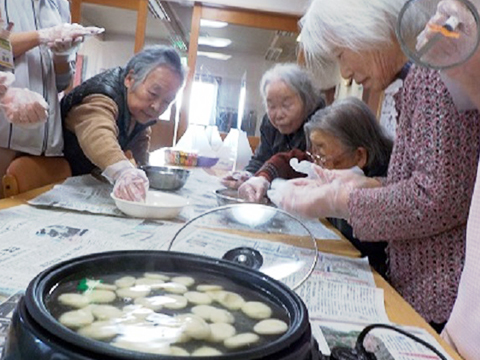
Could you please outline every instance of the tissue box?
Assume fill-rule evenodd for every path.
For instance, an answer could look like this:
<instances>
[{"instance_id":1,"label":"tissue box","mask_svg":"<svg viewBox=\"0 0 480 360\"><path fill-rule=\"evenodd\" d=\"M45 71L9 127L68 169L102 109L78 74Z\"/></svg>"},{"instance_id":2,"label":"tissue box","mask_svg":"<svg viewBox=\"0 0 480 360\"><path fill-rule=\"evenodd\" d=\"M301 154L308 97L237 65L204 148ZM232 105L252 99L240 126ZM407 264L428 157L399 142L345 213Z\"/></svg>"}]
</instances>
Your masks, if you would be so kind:
<instances>
[{"instance_id":1,"label":"tissue box","mask_svg":"<svg viewBox=\"0 0 480 360\"><path fill-rule=\"evenodd\" d=\"M165 149L165 162L170 165L189 166L197 166L198 157L197 153L191 152L187 152L179 150L173 149Z\"/></svg>"}]
</instances>

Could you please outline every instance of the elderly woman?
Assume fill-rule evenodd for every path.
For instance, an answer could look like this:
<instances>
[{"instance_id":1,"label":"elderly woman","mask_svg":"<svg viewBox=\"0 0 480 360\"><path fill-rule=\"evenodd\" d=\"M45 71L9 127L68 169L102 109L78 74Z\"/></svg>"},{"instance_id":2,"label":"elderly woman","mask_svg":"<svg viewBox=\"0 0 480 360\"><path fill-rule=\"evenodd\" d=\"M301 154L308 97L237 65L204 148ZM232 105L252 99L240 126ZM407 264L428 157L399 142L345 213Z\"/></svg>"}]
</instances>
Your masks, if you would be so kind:
<instances>
[{"instance_id":1,"label":"elderly woman","mask_svg":"<svg viewBox=\"0 0 480 360\"><path fill-rule=\"evenodd\" d=\"M308 123L304 126L308 148L307 152L296 149L289 152L276 154L262 166L255 175L240 186L239 195L251 201L258 202L265 196L272 181L276 178L290 179L306 176L296 171L290 166L290 159L307 160L327 169L347 169L356 166L362 169L366 176L373 177L386 175L393 145L393 141L385 135L372 112L364 102L354 97L350 97L339 101L316 112ZM385 276L386 265L385 242L361 242L354 238L350 226L344 219L329 219L360 251L363 256L368 256L370 264L381 274Z\"/></svg>"},{"instance_id":2,"label":"elderly woman","mask_svg":"<svg viewBox=\"0 0 480 360\"><path fill-rule=\"evenodd\" d=\"M71 167L73 175L88 174L97 166L114 185L114 195L129 200L144 200L148 185L148 180L144 172L134 167L124 153L129 149L137 165L142 165L148 163L148 155L150 127L155 124L160 116L174 99L184 80L184 70L179 56L173 48L164 46L154 46L143 50L130 59L126 67L113 68L93 77L77 87L61 101L62 117L64 121L65 156Z\"/></svg>"},{"instance_id":3,"label":"elderly woman","mask_svg":"<svg viewBox=\"0 0 480 360\"><path fill-rule=\"evenodd\" d=\"M403 86L395 96L398 118L397 137L386 178L382 180L363 178L345 170L326 171L322 181L292 180L276 198L276 203L288 210L309 216L345 218L352 225L355 236L362 240L388 242L389 276L391 283L410 304L428 321L439 330L448 318L454 303L464 259L466 221L475 178L479 150L480 120L478 111L458 112L449 92L437 71L412 66L408 71L406 58L401 50L394 33L395 21L406 0L338 0L334 2L323 0L314 0L303 19L302 40L309 63L332 69L332 65L338 65L343 78L352 78L366 89L382 90L399 77L404 79ZM418 19L403 19L410 22L412 30L419 23Z\"/></svg>"},{"instance_id":4,"label":"elderly woman","mask_svg":"<svg viewBox=\"0 0 480 360\"><path fill-rule=\"evenodd\" d=\"M320 91L313 83L309 73L295 64L277 64L263 75L260 85L260 90L266 109L267 113L263 118L260 130L260 144L249 163L242 172L237 172L228 175L221 181L226 187L237 188L254 173L259 170L262 165L275 154L295 149L306 150L306 141L303 126L315 111L325 106L325 102L321 96Z\"/></svg>"}]
</instances>

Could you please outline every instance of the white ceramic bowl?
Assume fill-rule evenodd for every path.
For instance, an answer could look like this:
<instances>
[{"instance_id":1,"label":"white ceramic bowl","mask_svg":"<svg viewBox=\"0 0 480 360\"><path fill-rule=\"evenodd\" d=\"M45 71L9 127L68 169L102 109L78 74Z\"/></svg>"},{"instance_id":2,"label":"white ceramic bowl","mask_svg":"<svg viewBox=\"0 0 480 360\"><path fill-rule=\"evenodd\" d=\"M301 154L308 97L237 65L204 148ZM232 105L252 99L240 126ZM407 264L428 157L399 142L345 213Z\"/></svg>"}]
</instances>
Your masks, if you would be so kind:
<instances>
[{"instance_id":1,"label":"white ceramic bowl","mask_svg":"<svg viewBox=\"0 0 480 360\"><path fill-rule=\"evenodd\" d=\"M149 190L147 193L146 202L144 203L125 200L115 197L112 192L111 196L114 200L116 205L121 211L130 216L140 218L165 219L170 219L176 217L187 204L188 206L188 200L178 195L157 191Z\"/></svg>"}]
</instances>

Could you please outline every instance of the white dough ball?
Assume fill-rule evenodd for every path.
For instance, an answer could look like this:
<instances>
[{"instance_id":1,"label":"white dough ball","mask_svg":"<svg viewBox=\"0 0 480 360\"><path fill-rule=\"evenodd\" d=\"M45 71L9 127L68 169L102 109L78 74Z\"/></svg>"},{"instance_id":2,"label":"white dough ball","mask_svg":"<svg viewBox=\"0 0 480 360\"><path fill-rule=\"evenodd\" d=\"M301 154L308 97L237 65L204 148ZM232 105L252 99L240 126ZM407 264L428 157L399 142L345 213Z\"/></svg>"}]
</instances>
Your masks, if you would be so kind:
<instances>
[{"instance_id":1,"label":"white dough ball","mask_svg":"<svg viewBox=\"0 0 480 360\"><path fill-rule=\"evenodd\" d=\"M176 317L179 320L183 322L182 328L184 333L190 337L197 340L202 340L208 338L210 335L210 329L209 325L205 321L205 320L200 317L193 314L183 314Z\"/></svg>"},{"instance_id":2,"label":"white dough ball","mask_svg":"<svg viewBox=\"0 0 480 360\"><path fill-rule=\"evenodd\" d=\"M144 319L148 316L154 313L154 311L148 308L146 308L141 305L126 305L122 310L126 317L124 321L128 321L130 316L136 319Z\"/></svg>"},{"instance_id":3,"label":"white dough ball","mask_svg":"<svg viewBox=\"0 0 480 360\"><path fill-rule=\"evenodd\" d=\"M85 307L89 305L90 301L87 297L81 294L71 293L67 293L63 294L58 297L58 301L63 305L64 305L76 308L81 308Z\"/></svg>"},{"instance_id":4,"label":"white dough ball","mask_svg":"<svg viewBox=\"0 0 480 360\"><path fill-rule=\"evenodd\" d=\"M222 352L217 349L210 347L204 346L195 350L191 355L194 356L204 357L205 356L213 356L222 355Z\"/></svg>"},{"instance_id":5,"label":"white dough ball","mask_svg":"<svg viewBox=\"0 0 480 360\"><path fill-rule=\"evenodd\" d=\"M242 333L229 338L224 341L224 346L227 348L231 349L235 349L248 346L255 343L260 340L259 336L253 333Z\"/></svg>"},{"instance_id":6,"label":"white dough ball","mask_svg":"<svg viewBox=\"0 0 480 360\"><path fill-rule=\"evenodd\" d=\"M236 333L236 329L232 325L225 323L215 323L213 324L209 324L211 334L207 340L213 342L221 342L235 335Z\"/></svg>"},{"instance_id":7,"label":"white dough ball","mask_svg":"<svg viewBox=\"0 0 480 360\"><path fill-rule=\"evenodd\" d=\"M249 301L244 304L241 309L248 317L255 319L266 319L270 318L272 314L272 310L269 306L264 303L256 301Z\"/></svg>"},{"instance_id":8,"label":"white dough ball","mask_svg":"<svg viewBox=\"0 0 480 360\"><path fill-rule=\"evenodd\" d=\"M216 301L226 308L230 310L238 310L244 305L245 301L241 296L233 292L227 291L211 291L206 293L213 298L212 299Z\"/></svg>"},{"instance_id":9,"label":"white dough ball","mask_svg":"<svg viewBox=\"0 0 480 360\"><path fill-rule=\"evenodd\" d=\"M177 283L171 282L167 283L161 284L155 286L154 288L157 289L162 289L167 292L177 294L182 294L187 293L188 289L185 285Z\"/></svg>"},{"instance_id":10,"label":"white dough ball","mask_svg":"<svg viewBox=\"0 0 480 360\"><path fill-rule=\"evenodd\" d=\"M92 303L108 303L113 302L116 298L115 292L107 290L93 290L89 291L86 291L84 294L89 300Z\"/></svg>"},{"instance_id":11,"label":"white dough ball","mask_svg":"<svg viewBox=\"0 0 480 360\"><path fill-rule=\"evenodd\" d=\"M149 287L145 285L135 285L137 286L126 288L121 288L116 291L117 295L122 298L133 298L133 299L146 296L151 292L150 287Z\"/></svg>"},{"instance_id":12,"label":"white dough ball","mask_svg":"<svg viewBox=\"0 0 480 360\"><path fill-rule=\"evenodd\" d=\"M263 320L259 322L254 326L253 330L257 333L261 335L276 335L284 333L288 330L288 324L283 321L276 319L266 319L268 320Z\"/></svg>"},{"instance_id":13,"label":"white dough ball","mask_svg":"<svg viewBox=\"0 0 480 360\"><path fill-rule=\"evenodd\" d=\"M188 301L186 298L180 295L175 295L171 294L173 295L166 295L162 297L166 300L165 301L163 306L168 309L178 310L187 307Z\"/></svg>"},{"instance_id":14,"label":"white dough ball","mask_svg":"<svg viewBox=\"0 0 480 360\"><path fill-rule=\"evenodd\" d=\"M205 292L210 291L216 291L223 290L223 287L219 285L215 285L201 284L202 285L198 285L196 288L197 291Z\"/></svg>"},{"instance_id":15,"label":"white dough ball","mask_svg":"<svg viewBox=\"0 0 480 360\"><path fill-rule=\"evenodd\" d=\"M192 313L203 318L205 320L210 322L212 310L213 311L217 309L217 308L214 307L209 305L199 305L192 307L191 312L192 310Z\"/></svg>"},{"instance_id":16,"label":"white dough ball","mask_svg":"<svg viewBox=\"0 0 480 360\"><path fill-rule=\"evenodd\" d=\"M212 298L207 294L202 292L192 291L188 291L190 292L186 292L183 296L191 303L199 305L207 305L212 303Z\"/></svg>"},{"instance_id":17,"label":"white dough ball","mask_svg":"<svg viewBox=\"0 0 480 360\"><path fill-rule=\"evenodd\" d=\"M118 326L114 322L108 321L99 321L93 323L78 330L78 333L83 336L97 340L106 340L111 339L116 336L119 332Z\"/></svg>"},{"instance_id":18,"label":"white dough ball","mask_svg":"<svg viewBox=\"0 0 480 360\"><path fill-rule=\"evenodd\" d=\"M92 307L91 311L95 318L99 320L106 320L120 318L123 316L123 312L121 310L114 306L108 305L96 305Z\"/></svg>"},{"instance_id":19,"label":"white dough ball","mask_svg":"<svg viewBox=\"0 0 480 360\"><path fill-rule=\"evenodd\" d=\"M135 304L144 306L145 307L151 309L155 311L162 309L165 302L165 297L163 296L154 296L152 297L146 297L136 298L134 301Z\"/></svg>"},{"instance_id":20,"label":"white dough ball","mask_svg":"<svg viewBox=\"0 0 480 360\"><path fill-rule=\"evenodd\" d=\"M232 324L235 322L235 318L233 314L226 310L222 309L215 308L212 312L210 316L210 321L213 323L225 323Z\"/></svg>"},{"instance_id":21,"label":"white dough ball","mask_svg":"<svg viewBox=\"0 0 480 360\"><path fill-rule=\"evenodd\" d=\"M136 280L135 277L129 276L125 276L115 281L115 285L120 288L127 288L132 287L135 283Z\"/></svg>"},{"instance_id":22,"label":"white dough ball","mask_svg":"<svg viewBox=\"0 0 480 360\"><path fill-rule=\"evenodd\" d=\"M170 279L170 277L166 275L158 273L156 273L146 272L145 274L144 272L144 277L149 278L160 280L167 281L171 280Z\"/></svg>"},{"instance_id":23,"label":"white dough ball","mask_svg":"<svg viewBox=\"0 0 480 360\"><path fill-rule=\"evenodd\" d=\"M97 280L87 279L86 284L89 289L96 290L106 290L115 291L117 287L117 286L112 284L108 284L104 283L99 280Z\"/></svg>"},{"instance_id":24,"label":"white dough ball","mask_svg":"<svg viewBox=\"0 0 480 360\"><path fill-rule=\"evenodd\" d=\"M59 321L60 323L69 328L75 329L83 327L91 324L94 320L94 318L90 310L91 309L81 309L77 310L71 311L65 313L60 316Z\"/></svg>"},{"instance_id":25,"label":"white dough ball","mask_svg":"<svg viewBox=\"0 0 480 360\"><path fill-rule=\"evenodd\" d=\"M192 277L184 276L183 276L172 277L171 281L175 283L181 284L187 287L194 285L195 281Z\"/></svg>"}]
</instances>

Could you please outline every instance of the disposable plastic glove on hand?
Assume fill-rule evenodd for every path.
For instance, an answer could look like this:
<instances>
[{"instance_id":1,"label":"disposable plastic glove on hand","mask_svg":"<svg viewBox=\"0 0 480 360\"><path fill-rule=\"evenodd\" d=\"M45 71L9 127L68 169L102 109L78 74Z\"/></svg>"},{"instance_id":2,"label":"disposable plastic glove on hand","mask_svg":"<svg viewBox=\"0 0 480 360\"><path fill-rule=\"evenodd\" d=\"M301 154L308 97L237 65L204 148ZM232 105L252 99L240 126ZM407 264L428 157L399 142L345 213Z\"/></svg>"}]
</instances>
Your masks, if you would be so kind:
<instances>
[{"instance_id":1,"label":"disposable plastic glove on hand","mask_svg":"<svg viewBox=\"0 0 480 360\"><path fill-rule=\"evenodd\" d=\"M373 179L364 176L362 171L357 166L351 169L339 170L327 170L315 165L314 170L318 177L317 179L299 179L291 180L279 185L275 185L273 190L268 191L268 195L271 201L279 207L287 211L309 218L331 217L349 219L348 202L350 194L354 189L361 188L368 188L380 186L379 182Z\"/></svg>"},{"instance_id":2,"label":"disposable plastic glove on hand","mask_svg":"<svg viewBox=\"0 0 480 360\"><path fill-rule=\"evenodd\" d=\"M476 27L475 20L471 11L466 8L464 4L456 0L443 0L438 3L436 14L430 19L425 28L417 37L416 50L419 51L439 32L434 29L439 29L447 24L453 27L453 31L459 34L458 38L443 36L441 40L429 51L422 58L422 60L437 63L441 58L443 63L451 63L456 61L460 54L465 54L475 46L476 36Z\"/></svg>"},{"instance_id":3,"label":"disposable plastic glove on hand","mask_svg":"<svg viewBox=\"0 0 480 360\"><path fill-rule=\"evenodd\" d=\"M147 192L149 188L149 181L144 171L136 168L128 160L124 160L107 167L102 174L111 182L114 183L113 194L118 198L131 201L141 202L145 202Z\"/></svg>"},{"instance_id":4,"label":"disposable plastic glove on hand","mask_svg":"<svg viewBox=\"0 0 480 360\"><path fill-rule=\"evenodd\" d=\"M4 94L0 98L0 107L9 122L24 128L34 128L46 122L48 115L48 104L41 95L28 89L12 88L8 88Z\"/></svg>"},{"instance_id":5,"label":"disposable plastic glove on hand","mask_svg":"<svg viewBox=\"0 0 480 360\"><path fill-rule=\"evenodd\" d=\"M15 77L13 73L9 72L0 71L0 96L3 96L11 85L15 80Z\"/></svg>"},{"instance_id":6,"label":"disposable plastic glove on hand","mask_svg":"<svg viewBox=\"0 0 480 360\"><path fill-rule=\"evenodd\" d=\"M235 172L231 172L227 175L221 179L221 184L225 186L232 189L237 189L246 181L253 176L253 174L247 171L233 171Z\"/></svg>"},{"instance_id":7,"label":"disposable plastic glove on hand","mask_svg":"<svg viewBox=\"0 0 480 360\"><path fill-rule=\"evenodd\" d=\"M59 55L68 55L76 51L80 43L84 41L84 36L98 34L104 31L104 28L92 27L87 27L77 24L64 23L50 28L42 29L38 30L39 38L41 44L44 44L51 49L54 54Z\"/></svg>"},{"instance_id":8,"label":"disposable plastic glove on hand","mask_svg":"<svg viewBox=\"0 0 480 360\"><path fill-rule=\"evenodd\" d=\"M238 193L240 198L247 200L249 202L259 202L263 199L267 192L270 186L270 182L263 177L259 176L254 176L256 177L252 177L242 184L238 189Z\"/></svg>"}]
</instances>

